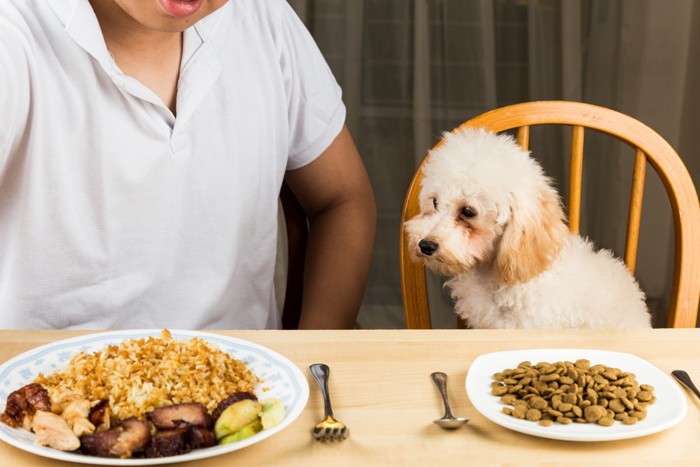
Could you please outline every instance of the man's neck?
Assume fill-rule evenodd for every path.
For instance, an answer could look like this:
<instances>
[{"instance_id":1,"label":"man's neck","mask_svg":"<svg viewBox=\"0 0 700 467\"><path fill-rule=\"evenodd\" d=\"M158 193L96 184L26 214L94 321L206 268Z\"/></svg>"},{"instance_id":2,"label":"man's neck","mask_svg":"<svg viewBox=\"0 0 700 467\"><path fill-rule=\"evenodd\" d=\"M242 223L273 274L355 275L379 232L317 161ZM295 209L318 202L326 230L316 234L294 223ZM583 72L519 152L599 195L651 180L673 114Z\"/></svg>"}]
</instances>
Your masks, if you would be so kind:
<instances>
[{"instance_id":1,"label":"man's neck","mask_svg":"<svg viewBox=\"0 0 700 467\"><path fill-rule=\"evenodd\" d=\"M176 95L182 49L182 32L174 32L153 30L142 25L126 14L115 2L105 2L91 1L103 35L107 48L117 64L124 73L139 80L157 94L166 105L175 113Z\"/></svg>"}]
</instances>

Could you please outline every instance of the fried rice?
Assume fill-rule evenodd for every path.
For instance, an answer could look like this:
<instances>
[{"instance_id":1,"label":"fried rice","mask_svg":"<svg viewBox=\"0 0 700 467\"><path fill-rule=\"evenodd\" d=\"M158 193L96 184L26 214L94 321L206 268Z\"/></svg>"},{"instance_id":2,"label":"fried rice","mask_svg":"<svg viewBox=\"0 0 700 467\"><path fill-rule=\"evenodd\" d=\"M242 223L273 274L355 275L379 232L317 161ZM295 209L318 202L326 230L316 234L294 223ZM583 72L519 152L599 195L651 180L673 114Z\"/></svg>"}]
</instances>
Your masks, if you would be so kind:
<instances>
[{"instance_id":1,"label":"fried rice","mask_svg":"<svg viewBox=\"0 0 700 467\"><path fill-rule=\"evenodd\" d=\"M83 398L92 401L108 399L113 416L121 420L132 416L143 418L145 413L159 407L179 403L200 402L211 412L221 400L233 393L241 391L253 391L259 380L247 367L246 363L235 359L212 344L200 338L182 340L174 339L169 331L163 329L162 336L126 340L93 353L80 352L72 356L67 367L47 376L41 374L33 381L47 388L52 401L59 402L75 398Z\"/></svg>"}]
</instances>

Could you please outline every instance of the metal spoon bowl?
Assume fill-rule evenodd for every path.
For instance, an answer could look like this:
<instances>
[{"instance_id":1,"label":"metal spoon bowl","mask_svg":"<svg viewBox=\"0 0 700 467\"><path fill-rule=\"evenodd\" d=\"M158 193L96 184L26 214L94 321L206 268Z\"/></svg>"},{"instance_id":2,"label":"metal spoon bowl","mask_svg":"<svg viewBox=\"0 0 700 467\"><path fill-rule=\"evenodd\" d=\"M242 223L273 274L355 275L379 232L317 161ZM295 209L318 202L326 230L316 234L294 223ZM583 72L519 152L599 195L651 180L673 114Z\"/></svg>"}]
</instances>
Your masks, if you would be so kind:
<instances>
[{"instance_id":1,"label":"metal spoon bowl","mask_svg":"<svg viewBox=\"0 0 700 467\"><path fill-rule=\"evenodd\" d=\"M469 419L465 418L454 417L451 412L446 389L447 381L447 375L442 372L434 372L430 375L438 389L443 401L445 413L443 417L435 420L433 422L445 429L455 429L460 427L469 421Z\"/></svg>"}]
</instances>

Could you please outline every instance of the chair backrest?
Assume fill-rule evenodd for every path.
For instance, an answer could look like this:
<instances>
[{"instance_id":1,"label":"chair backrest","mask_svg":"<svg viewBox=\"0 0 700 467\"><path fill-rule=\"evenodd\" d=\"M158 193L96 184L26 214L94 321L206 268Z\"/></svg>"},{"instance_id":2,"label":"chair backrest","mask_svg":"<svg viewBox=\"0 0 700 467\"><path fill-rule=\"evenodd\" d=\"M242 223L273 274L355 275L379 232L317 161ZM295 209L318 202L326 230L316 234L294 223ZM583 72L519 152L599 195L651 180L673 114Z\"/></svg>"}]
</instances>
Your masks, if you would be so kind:
<instances>
[{"instance_id":1,"label":"chair backrest","mask_svg":"<svg viewBox=\"0 0 700 467\"><path fill-rule=\"evenodd\" d=\"M494 132L517 130L518 145L529 150L530 127L534 125L555 124L571 126L570 177L568 210L570 231L578 234L580 215L584 130L590 129L615 137L635 149L635 157L624 258L626 266L634 275L641 214L643 190L647 161L655 169L665 187L672 207L675 235L674 275L667 327L696 327L700 295L700 209L697 192L687 169L674 149L656 132L636 119L613 110L585 103L560 101L541 101L517 104L496 109L472 118L459 127L481 127ZM414 176L405 197L401 220L400 257L403 300L406 328L423 329L431 328L430 314L424 267L411 259L403 223L419 213L418 199L425 159Z\"/></svg>"},{"instance_id":2,"label":"chair backrest","mask_svg":"<svg viewBox=\"0 0 700 467\"><path fill-rule=\"evenodd\" d=\"M300 204L287 184L283 183L280 194L280 199L283 211L286 227L288 254L285 297L283 306L282 317L283 329L297 329L301 313L304 268L308 234L308 224L306 215Z\"/></svg>"}]
</instances>

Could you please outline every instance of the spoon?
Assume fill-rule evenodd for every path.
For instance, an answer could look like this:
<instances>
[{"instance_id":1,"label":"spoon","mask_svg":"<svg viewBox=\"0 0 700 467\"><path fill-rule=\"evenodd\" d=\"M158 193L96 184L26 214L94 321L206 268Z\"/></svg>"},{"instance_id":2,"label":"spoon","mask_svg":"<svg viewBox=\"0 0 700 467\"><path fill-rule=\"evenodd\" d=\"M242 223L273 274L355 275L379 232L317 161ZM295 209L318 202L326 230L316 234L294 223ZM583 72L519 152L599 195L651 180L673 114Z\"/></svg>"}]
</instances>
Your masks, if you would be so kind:
<instances>
[{"instance_id":1,"label":"spoon","mask_svg":"<svg viewBox=\"0 0 700 467\"><path fill-rule=\"evenodd\" d=\"M457 418L452 415L448 400L446 388L447 382L447 375L442 372L434 372L430 375L438 389L443 401L445 412L444 417L434 420L434 423L446 429L453 429L461 427L470 420L466 418Z\"/></svg>"},{"instance_id":2,"label":"spoon","mask_svg":"<svg viewBox=\"0 0 700 467\"><path fill-rule=\"evenodd\" d=\"M671 373L674 377L677 380L685 386L694 392L697 397L700 398L700 392L696 386L693 383L688 373L682 370L673 370Z\"/></svg>"}]
</instances>

